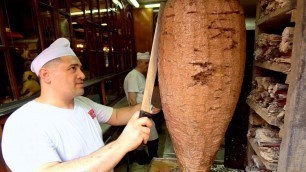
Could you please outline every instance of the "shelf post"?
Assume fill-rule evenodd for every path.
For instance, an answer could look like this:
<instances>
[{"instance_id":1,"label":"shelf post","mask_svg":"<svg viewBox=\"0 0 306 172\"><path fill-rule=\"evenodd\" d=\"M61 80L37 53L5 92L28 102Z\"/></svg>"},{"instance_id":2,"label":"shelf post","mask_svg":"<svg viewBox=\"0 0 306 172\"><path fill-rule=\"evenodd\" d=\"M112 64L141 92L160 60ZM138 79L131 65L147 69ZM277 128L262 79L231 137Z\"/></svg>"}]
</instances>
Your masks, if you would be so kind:
<instances>
[{"instance_id":1,"label":"shelf post","mask_svg":"<svg viewBox=\"0 0 306 172\"><path fill-rule=\"evenodd\" d=\"M297 0L297 13L296 17L294 39L293 41L295 45L293 49L293 55L292 64L289 83L290 85L288 93L290 97L286 99L288 100L285 118L285 131L283 139L281 146L281 149L278 168L278 172L297 171L305 171L306 167L306 145L305 147L306 139L306 105L305 107L306 99L306 84L305 86L306 80L306 0Z\"/></svg>"}]
</instances>

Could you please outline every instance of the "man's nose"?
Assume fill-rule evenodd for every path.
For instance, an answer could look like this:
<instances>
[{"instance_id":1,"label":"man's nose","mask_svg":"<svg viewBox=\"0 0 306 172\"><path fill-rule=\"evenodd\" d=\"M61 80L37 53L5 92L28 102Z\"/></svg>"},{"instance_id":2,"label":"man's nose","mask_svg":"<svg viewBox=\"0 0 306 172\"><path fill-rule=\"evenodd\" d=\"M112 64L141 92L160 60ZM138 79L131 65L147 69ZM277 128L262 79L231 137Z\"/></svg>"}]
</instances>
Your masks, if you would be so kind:
<instances>
[{"instance_id":1,"label":"man's nose","mask_svg":"<svg viewBox=\"0 0 306 172\"><path fill-rule=\"evenodd\" d=\"M83 79L83 81L86 77L82 70L79 70L80 74L79 75L80 79Z\"/></svg>"}]
</instances>

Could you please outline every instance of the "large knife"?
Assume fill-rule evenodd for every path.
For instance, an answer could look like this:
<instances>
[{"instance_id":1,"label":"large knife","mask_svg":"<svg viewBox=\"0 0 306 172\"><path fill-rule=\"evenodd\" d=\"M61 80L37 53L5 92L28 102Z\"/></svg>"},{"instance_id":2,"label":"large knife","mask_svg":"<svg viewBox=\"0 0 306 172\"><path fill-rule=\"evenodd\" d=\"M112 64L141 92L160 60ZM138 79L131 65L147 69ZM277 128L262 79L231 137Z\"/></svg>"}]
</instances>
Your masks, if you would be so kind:
<instances>
[{"instance_id":1,"label":"large knife","mask_svg":"<svg viewBox=\"0 0 306 172\"><path fill-rule=\"evenodd\" d=\"M145 88L142 103L139 117L147 117L151 118L152 117L151 112L151 102L153 91L155 80L156 79L158 56L158 46L161 21L165 4L165 2L161 2L160 5L155 31L153 41L151 52L151 56L149 62L146 80ZM145 145L143 144L138 147L138 149L143 149Z\"/></svg>"}]
</instances>

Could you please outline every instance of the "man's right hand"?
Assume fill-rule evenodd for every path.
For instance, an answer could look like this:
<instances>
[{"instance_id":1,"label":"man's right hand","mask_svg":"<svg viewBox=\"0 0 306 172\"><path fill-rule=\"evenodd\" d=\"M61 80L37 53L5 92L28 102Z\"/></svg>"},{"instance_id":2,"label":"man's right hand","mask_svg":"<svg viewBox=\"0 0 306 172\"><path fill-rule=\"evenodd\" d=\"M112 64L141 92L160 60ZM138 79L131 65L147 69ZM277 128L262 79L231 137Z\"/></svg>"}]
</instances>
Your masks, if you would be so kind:
<instances>
[{"instance_id":1,"label":"man's right hand","mask_svg":"<svg viewBox=\"0 0 306 172\"><path fill-rule=\"evenodd\" d=\"M152 123L149 118L145 117L139 118L139 111L135 113L134 114L131 118L128 123L119 137L119 138L115 141L129 150L126 151L131 151L135 149L142 143L147 143L148 140L150 135L150 129L152 125Z\"/></svg>"}]
</instances>

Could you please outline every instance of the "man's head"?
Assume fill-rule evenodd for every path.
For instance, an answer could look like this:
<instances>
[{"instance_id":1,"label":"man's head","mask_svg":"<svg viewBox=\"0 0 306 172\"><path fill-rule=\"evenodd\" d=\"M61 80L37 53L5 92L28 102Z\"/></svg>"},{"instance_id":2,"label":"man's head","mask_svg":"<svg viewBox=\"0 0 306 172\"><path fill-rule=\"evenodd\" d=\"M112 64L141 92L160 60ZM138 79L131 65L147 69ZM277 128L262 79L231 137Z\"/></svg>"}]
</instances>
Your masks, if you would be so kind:
<instances>
[{"instance_id":1,"label":"man's head","mask_svg":"<svg viewBox=\"0 0 306 172\"><path fill-rule=\"evenodd\" d=\"M148 67L150 56L149 52L142 53L138 52L137 55L137 66L136 68L142 73L146 73L148 69Z\"/></svg>"},{"instance_id":2,"label":"man's head","mask_svg":"<svg viewBox=\"0 0 306 172\"><path fill-rule=\"evenodd\" d=\"M43 65L52 60L60 57L67 56L76 56L76 55L70 47L70 41L65 38L60 38L56 40L55 40L52 44L38 55L33 61L31 65L31 71L35 73L36 73L37 76L39 76L39 71L42 67Z\"/></svg>"},{"instance_id":3,"label":"man's head","mask_svg":"<svg viewBox=\"0 0 306 172\"><path fill-rule=\"evenodd\" d=\"M36 57L33 61L31 65L31 70L37 74L40 78L42 89L42 93L47 92L55 94L58 94L58 96L70 97L71 98L84 94L83 81L85 76L81 70L82 65L78 58L70 47L70 42L64 38L60 38L55 41L46 49Z\"/></svg>"}]
</instances>

